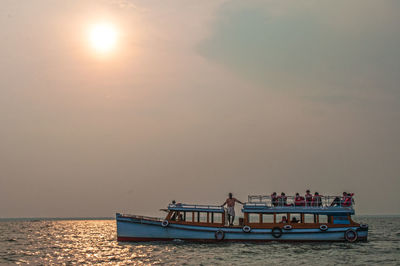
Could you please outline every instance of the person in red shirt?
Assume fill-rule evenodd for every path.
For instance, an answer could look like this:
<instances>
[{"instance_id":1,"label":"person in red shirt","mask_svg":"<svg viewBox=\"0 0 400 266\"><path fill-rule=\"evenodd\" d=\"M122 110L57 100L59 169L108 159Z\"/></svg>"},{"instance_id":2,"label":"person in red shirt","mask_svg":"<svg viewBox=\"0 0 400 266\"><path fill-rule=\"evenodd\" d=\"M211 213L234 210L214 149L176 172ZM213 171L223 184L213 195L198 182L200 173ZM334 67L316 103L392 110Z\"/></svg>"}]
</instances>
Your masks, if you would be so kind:
<instances>
[{"instance_id":1,"label":"person in red shirt","mask_svg":"<svg viewBox=\"0 0 400 266\"><path fill-rule=\"evenodd\" d=\"M299 193L296 193L295 200L295 206L305 206L305 198L299 195Z\"/></svg>"},{"instance_id":2,"label":"person in red shirt","mask_svg":"<svg viewBox=\"0 0 400 266\"><path fill-rule=\"evenodd\" d=\"M351 193L348 193L344 192L343 195L343 201L342 206L345 207L350 207L352 204L352 196L355 194Z\"/></svg>"},{"instance_id":3,"label":"person in red shirt","mask_svg":"<svg viewBox=\"0 0 400 266\"><path fill-rule=\"evenodd\" d=\"M311 206L313 196L312 195L310 192L310 190L306 190L305 198L306 204L306 206Z\"/></svg>"}]
</instances>

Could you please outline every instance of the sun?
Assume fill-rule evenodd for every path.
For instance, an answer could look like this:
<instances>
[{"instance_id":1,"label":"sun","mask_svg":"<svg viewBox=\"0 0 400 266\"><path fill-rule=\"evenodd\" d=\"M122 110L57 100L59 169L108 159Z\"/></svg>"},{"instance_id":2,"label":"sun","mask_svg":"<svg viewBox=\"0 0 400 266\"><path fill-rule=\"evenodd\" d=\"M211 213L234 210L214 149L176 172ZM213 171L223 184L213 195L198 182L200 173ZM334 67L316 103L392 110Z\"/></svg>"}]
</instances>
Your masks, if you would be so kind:
<instances>
[{"instance_id":1,"label":"sun","mask_svg":"<svg viewBox=\"0 0 400 266\"><path fill-rule=\"evenodd\" d=\"M111 51L114 50L117 42L117 31L113 25L112 24L104 23L100 23L102 24L97 24L93 26L90 30L89 34L89 38L92 48L101 53L106 53Z\"/></svg>"}]
</instances>

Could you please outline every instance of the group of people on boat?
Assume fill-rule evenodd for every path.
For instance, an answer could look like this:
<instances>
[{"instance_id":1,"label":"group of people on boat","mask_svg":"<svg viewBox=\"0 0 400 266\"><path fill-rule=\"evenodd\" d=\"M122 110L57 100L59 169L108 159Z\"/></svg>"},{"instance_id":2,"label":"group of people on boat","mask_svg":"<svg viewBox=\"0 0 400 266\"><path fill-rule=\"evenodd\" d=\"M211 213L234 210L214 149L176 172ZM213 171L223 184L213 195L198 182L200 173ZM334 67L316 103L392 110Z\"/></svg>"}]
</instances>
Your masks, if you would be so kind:
<instances>
[{"instance_id":1,"label":"group of people on boat","mask_svg":"<svg viewBox=\"0 0 400 266\"><path fill-rule=\"evenodd\" d=\"M294 207L292 206L298 207L302 206L315 207L322 207L322 196L316 191L313 196L307 188L305 195L303 196L296 192L293 203L287 203L287 197L283 191L279 196L274 191L271 195L271 205L275 207ZM353 198L354 193L343 192L343 198L337 197L333 200L330 206L335 206L350 207L354 201Z\"/></svg>"},{"instance_id":2,"label":"group of people on boat","mask_svg":"<svg viewBox=\"0 0 400 266\"><path fill-rule=\"evenodd\" d=\"M303 197L297 192L293 203L287 203L287 197L283 191L279 197L275 191L271 195L271 202L272 206L277 207L294 207L292 206L299 207L303 206L314 207L322 207L322 196L316 191L313 196L307 188L305 195ZM244 203L233 197L233 193L229 193L228 197L221 207L227 206L227 210L228 222L229 226L233 226L235 215L235 203L237 202L243 205ZM350 207L354 201L353 197L354 193L343 192L343 197L336 197L333 201L330 206L335 206ZM291 221L294 224L300 221L294 216ZM281 223L288 223L286 216L283 216Z\"/></svg>"},{"instance_id":3,"label":"group of people on boat","mask_svg":"<svg viewBox=\"0 0 400 266\"><path fill-rule=\"evenodd\" d=\"M310 190L306 190L306 193L303 198L298 192L295 197L293 203L288 203L287 201L287 197L283 191L278 197L277 192L273 192L271 195L271 205L275 207L294 206L316 206L314 207L322 206L322 199L321 195L317 192L314 193L314 197L310 192Z\"/></svg>"},{"instance_id":4,"label":"group of people on boat","mask_svg":"<svg viewBox=\"0 0 400 266\"><path fill-rule=\"evenodd\" d=\"M344 192L343 191L342 198L338 197L336 197L333 201L330 206L335 206L350 207L354 202L354 198L353 200L354 193L350 193Z\"/></svg>"}]
</instances>

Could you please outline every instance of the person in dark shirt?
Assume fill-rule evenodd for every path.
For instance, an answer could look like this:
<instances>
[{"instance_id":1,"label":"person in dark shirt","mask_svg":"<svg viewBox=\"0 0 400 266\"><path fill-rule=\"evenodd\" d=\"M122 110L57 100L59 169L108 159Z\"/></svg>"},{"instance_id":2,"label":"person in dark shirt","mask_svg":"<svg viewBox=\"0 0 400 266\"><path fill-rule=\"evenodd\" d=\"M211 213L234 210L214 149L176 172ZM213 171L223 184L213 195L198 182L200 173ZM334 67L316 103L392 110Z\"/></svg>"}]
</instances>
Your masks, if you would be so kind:
<instances>
[{"instance_id":1,"label":"person in dark shirt","mask_svg":"<svg viewBox=\"0 0 400 266\"><path fill-rule=\"evenodd\" d=\"M311 206L313 196L312 195L310 192L311 191L307 189L306 191L305 198L306 202L306 206Z\"/></svg>"},{"instance_id":2,"label":"person in dark shirt","mask_svg":"<svg viewBox=\"0 0 400 266\"><path fill-rule=\"evenodd\" d=\"M275 207L278 205L278 199L276 191L275 193L274 191L271 195L271 205Z\"/></svg>"},{"instance_id":3,"label":"person in dark shirt","mask_svg":"<svg viewBox=\"0 0 400 266\"><path fill-rule=\"evenodd\" d=\"M291 221L291 223L297 223L300 221L294 216Z\"/></svg>"},{"instance_id":4,"label":"person in dark shirt","mask_svg":"<svg viewBox=\"0 0 400 266\"><path fill-rule=\"evenodd\" d=\"M347 195L347 193L345 192L343 192L343 198L341 201L340 197L335 197L335 198L332 202L330 206L332 206L330 207L336 206L340 207L344 201L344 199Z\"/></svg>"},{"instance_id":5,"label":"person in dark shirt","mask_svg":"<svg viewBox=\"0 0 400 266\"><path fill-rule=\"evenodd\" d=\"M287 206L287 198L284 192L282 192L280 196L278 198L278 202L279 206Z\"/></svg>"},{"instance_id":6,"label":"person in dark shirt","mask_svg":"<svg viewBox=\"0 0 400 266\"><path fill-rule=\"evenodd\" d=\"M319 194L318 192L315 192L314 196L312 200L312 206L317 207L321 207L322 205L322 198Z\"/></svg>"}]
</instances>

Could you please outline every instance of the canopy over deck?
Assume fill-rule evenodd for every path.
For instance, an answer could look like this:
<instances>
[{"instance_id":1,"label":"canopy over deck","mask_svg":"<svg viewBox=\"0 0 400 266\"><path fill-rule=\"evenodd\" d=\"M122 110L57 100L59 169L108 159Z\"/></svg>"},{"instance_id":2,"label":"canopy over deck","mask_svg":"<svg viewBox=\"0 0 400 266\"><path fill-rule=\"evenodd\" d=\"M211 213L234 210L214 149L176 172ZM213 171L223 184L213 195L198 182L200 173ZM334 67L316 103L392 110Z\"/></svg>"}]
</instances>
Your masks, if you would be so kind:
<instances>
[{"instance_id":1,"label":"canopy over deck","mask_svg":"<svg viewBox=\"0 0 400 266\"><path fill-rule=\"evenodd\" d=\"M168 206L168 210L173 211L180 211L191 212L189 211L198 212L205 212L222 213L224 212L224 208L220 206L210 205L199 205L189 204L177 203L175 204L169 204Z\"/></svg>"}]
</instances>

